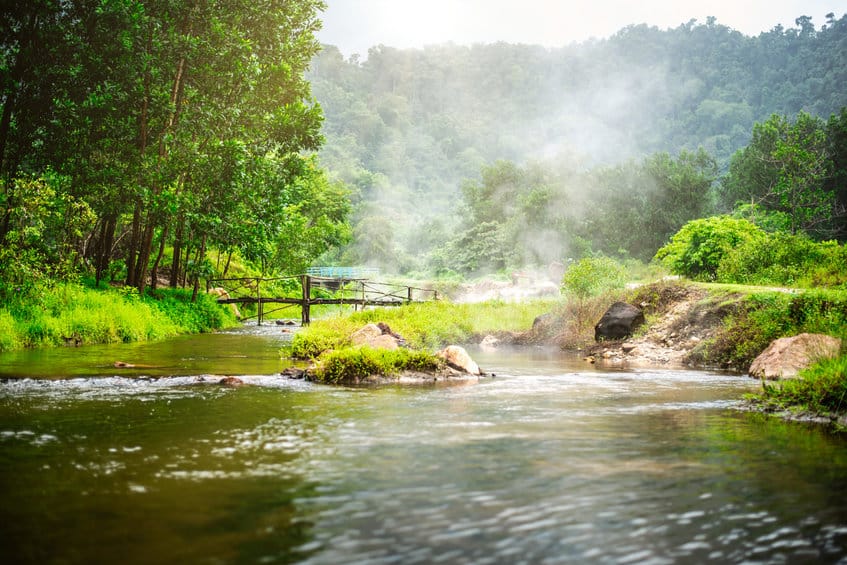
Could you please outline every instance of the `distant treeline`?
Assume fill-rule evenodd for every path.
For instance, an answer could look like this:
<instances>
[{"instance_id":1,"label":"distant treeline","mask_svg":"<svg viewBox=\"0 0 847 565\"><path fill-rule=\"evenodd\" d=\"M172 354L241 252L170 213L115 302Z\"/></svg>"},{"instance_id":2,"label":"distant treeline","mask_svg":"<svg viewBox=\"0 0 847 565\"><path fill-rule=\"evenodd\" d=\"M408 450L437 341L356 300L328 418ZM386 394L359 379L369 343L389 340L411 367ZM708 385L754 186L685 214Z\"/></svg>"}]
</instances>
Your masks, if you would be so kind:
<instances>
[{"instance_id":1,"label":"distant treeline","mask_svg":"<svg viewBox=\"0 0 847 565\"><path fill-rule=\"evenodd\" d=\"M475 221L459 188L468 179L478 184L498 161L512 162L517 168L536 167L533 162L571 178L570 201L551 202L551 206L586 209L584 195L597 195L596 184L577 186L573 171L604 170L618 176L634 162L656 169L664 159L697 166L708 182L697 189L703 191L728 172L733 155L753 140L754 127L781 116L785 122L817 120L815 128L823 132L830 117L837 118L847 103L847 16L827 15L827 21L817 28L808 16L798 17L794 28L776 27L753 38L708 19L704 24L693 21L665 31L644 25L626 27L613 36L556 49L503 43L471 46L443 45L404 50L377 45L364 57L344 58L336 48L325 45L307 76L325 113L322 163L356 190L357 217L353 242L342 256L344 261L371 262L404 270L432 267L430 252L440 248ZM586 230L573 242L557 240L553 247L571 247L592 240L595 250L647 258L689 215L725 211L747 190L737 183L720 190L714 188L686 210L658 210L660 232L626 234L650 242L617 248L618 242L601 243L603 226ZM619 203L637 213L645 191L637 173L610 189ZM517 192L514 200L497 204L521 208ZM477 222L477 232L488 229Z\"/></svg>"}]
</instances>

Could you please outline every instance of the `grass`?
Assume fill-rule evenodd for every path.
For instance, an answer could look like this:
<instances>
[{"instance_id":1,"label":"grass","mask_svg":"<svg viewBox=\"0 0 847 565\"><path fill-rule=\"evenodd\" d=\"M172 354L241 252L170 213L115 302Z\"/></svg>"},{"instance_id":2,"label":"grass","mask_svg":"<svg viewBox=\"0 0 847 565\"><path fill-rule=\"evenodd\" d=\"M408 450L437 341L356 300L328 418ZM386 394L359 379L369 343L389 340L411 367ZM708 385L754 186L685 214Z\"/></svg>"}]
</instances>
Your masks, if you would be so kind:
<instances>
[{"instance_id":1,"label":"grass","mask_svg":"<svg viewBox=\"0 0 847 565\"><path fill-rule=\"evenodd\" d=\"M847 354L837 358L822 360L799 373L798 378L780 381L776 384L764 384L762 393L757 397L757 401L776 409L796 409L821 413L847 413Z\"/></svg>"},{"instance_id":2,"label":"grass","mask_svg":"<svg viewBox=\"0 0 847 565\"><path fill-rule=\"evenodd\" d=\"M287 353L296 358L316 358L323 351L349 346L349 336L355 331L370 322L385 322L397 333L403 336L411 347L417 349L435 349L451 343L465 343L472 340L473 336L501 331L523 331L530 328L535 318L555 308L558 302L550 300L539 300L523 303L508 303L499 301L471 304L456 304L445 301L417 303L391 308L382 308L364 311L345 316L336 316L314 321L309 327L296 334Z\"/></svg>"},{"instance_id":3,"label":"grass","mask_svg":"<svg viewBox=\"0 0 847 565\"><path fill-rule=\"evenodd\" d=\"M201 295L194 304L190 300L191 292L183 290L159 290L142 298L133 290L115 289L97 290L70 283L55 283L34 289L30 293L12 298L0 307L0 352L23 348L157 340L181 334L204 332L236 323L230 312L216 303L211 296Z\"/></svg>"}]
</instances>

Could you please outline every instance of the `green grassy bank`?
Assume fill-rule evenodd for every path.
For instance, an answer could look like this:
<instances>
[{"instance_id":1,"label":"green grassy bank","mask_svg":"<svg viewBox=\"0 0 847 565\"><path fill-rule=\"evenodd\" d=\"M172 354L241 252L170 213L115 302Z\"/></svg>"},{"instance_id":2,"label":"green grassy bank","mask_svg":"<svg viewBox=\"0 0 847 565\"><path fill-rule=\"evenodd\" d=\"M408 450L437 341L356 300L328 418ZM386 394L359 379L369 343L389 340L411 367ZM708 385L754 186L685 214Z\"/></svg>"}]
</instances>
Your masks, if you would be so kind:
<instances>
[{"instance_id":1,"label":"green grassy bank","mask_svg":"<svg viewBox=\"0 0 847 565\"><path fill-rule=\"evenodd\" d=\"M325 351L331 349L340 349L350 345L349 336L364 325L371 322L386 322L393 331L402 335L410 347L417 349L434 349L450 343L466 343L476 334L504 331L524 331L530 327L536 317L557 307L557 301L539 300L520 304L495 301L472 304L458 304L445 301L418 303L400 307L364 311L345 316L339 315L315 321L307 328L295 335L290 348L284 352L292 357L304 359L315 358Z\"/></svg>"},{"instance_id":2,"label":"green grassy bank","mask_svg":"<svg viewBox=\"0 0 847 565\"><path fill-rule=\"evenodd\" d=\"M40 286L10 297L0 307L0 352L24 348L156 340L181 334L204 332L234 324L236 320L229 310L218 305L213 297L201 293L192 304L190 290L158 289L140 297L135 289L95 289L72 283L54 283Z\"/></svg>"}]
</instances>

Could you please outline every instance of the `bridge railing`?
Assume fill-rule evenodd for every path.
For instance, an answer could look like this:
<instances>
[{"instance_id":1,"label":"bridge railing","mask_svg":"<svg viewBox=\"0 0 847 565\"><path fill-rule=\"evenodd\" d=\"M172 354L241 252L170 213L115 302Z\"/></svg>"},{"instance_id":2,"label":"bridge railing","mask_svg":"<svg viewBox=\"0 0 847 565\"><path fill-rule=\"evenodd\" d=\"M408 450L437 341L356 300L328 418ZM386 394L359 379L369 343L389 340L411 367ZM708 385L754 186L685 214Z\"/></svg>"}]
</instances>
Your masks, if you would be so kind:
<instances>
[{"instance_id":1,"label":"bridge railing","mask_svg":"<svg viewBox=\"0 0 847 565\"><path fill-rule=\"evenodd\" d=\"M255 316L241 317L246 320L255 317L261 325L266 315L287 307L300 306L302 324L307 325L311 320L311 306L332 304L341 305L351 305L355 308L370 306L395 306L407 303L438 299L438 293L434 290L398 284L374 282L366 279L348 279L341 277L322 277L304 274L293 276L270 278L253 277L218 279L211 279L209 283L210 291L218 295L218 302L224 304L256 304L257 312ZM300 289L283 294L279 289L280 282L298 280ZM333 291L330 297L315 297L313 290L316 286ZM266 312L265 307L268 303L277 305L276 309Z\"/></svg>"}]
</instances>

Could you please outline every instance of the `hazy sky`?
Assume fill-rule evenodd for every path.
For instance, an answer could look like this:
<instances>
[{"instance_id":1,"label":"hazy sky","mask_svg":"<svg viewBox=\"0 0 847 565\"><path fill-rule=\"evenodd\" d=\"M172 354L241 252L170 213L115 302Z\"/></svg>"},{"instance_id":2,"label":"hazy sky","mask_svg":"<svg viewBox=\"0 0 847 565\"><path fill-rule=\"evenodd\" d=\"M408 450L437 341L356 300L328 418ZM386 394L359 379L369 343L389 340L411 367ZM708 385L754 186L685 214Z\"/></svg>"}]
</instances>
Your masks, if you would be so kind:
<instances>
[{"instance_id":1,"label":"hazy sky","mask_svg":"<svg viewBox=\"0 0 847 565\"><path fill-rule=\"evenodd\" d=\"M538 44L551 47L561 46L595 37L607 37L629 24L647 23L663 29L677 26L694 18L704 24L708 16L716 16L717 22L749 35L756 35L781 23L784 27L796 27L794 21L800 15L810 15L817 29L826 21L825 14L832 12L839 18L847 11L847 0L456 0L327 0L329 7L323 15L324 27L318 36L322 42L338 46L346 56L355 53L366 55L368 48L380 44L402 48L415 47L451 41L460 44L501 42Z\"/></svg>"}]
</instances>

